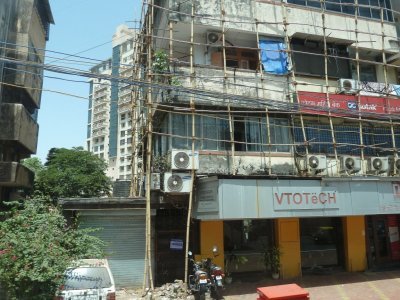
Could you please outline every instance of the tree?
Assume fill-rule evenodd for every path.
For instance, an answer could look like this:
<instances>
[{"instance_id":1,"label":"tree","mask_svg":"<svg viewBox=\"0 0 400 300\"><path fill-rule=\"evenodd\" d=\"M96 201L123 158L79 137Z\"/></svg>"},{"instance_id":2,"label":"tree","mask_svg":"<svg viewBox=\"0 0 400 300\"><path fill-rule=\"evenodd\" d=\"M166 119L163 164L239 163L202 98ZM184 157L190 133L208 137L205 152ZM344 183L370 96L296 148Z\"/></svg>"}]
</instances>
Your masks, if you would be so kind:
<instances>
[{"instance_id":1,"label":"tree","mask_svg":"<svg viewBox=\"0 0 400 300\"><path fill-rule=\"evenodd\" d=\"M22 164L33 172L36 174L34 175L36 175L44 169L44 166L41 160L37 157L33 157L25 159L22 162Z\"/></svg>"},{"instance_id":2,"label":"tree","mask_svg":"<svg viewBox=\"0 0 400 300\"><path fill-rule=\"evenodd\" d=\"M81 147L71 148L73 149L57 148L53 148L50 150L43 170L39 171L35 186L35 193L48 196L53 199L57 199L61 197L83 197L83 198L104 196L109 194L111 187L111 182L105 173L107 166L104 161L95 155L85 150Z\"/></svg>"},{"instance_id":3,"label":"tree","mask_svg":"<svg viewBox=\"0 0 400 300\"><path fill-rule=\"evenodd\" d=\"M23 300L28 299L52 299L63 280L63 274L67 267L72 265L74 261L85 258L104 258L104 243L99 239L89 234L95 230L89 229L78 229L68 226L59 208L51 204L50 199L27 199L23 203L11 202L7 204L11 209L7 212L2 214L5 220L0 223L0 283L8 292L11 299Z\"/></svg>"}]
</instances>

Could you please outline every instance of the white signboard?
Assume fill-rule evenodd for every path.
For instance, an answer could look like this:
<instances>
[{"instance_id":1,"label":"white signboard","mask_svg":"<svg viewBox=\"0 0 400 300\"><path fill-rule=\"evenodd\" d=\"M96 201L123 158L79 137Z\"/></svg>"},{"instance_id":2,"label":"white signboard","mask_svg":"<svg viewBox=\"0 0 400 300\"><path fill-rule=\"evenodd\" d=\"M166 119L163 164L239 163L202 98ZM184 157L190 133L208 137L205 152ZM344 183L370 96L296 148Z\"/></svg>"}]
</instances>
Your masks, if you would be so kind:
<instances>
[{"instance_id":1,"label":"white signboard","mask_svg":"<svg viewBox=\"0 0 400 300\"><path fill-rule=\"evenodd\" d=\"M311 187L302 189L296 188L285 188L284 190L281 188L273 188L273 200L274 210L304 210L339 209L339 202L340 200L336 191L332 189L326 190L322 190L318 187Z\"/></svg>"}]
</instances>

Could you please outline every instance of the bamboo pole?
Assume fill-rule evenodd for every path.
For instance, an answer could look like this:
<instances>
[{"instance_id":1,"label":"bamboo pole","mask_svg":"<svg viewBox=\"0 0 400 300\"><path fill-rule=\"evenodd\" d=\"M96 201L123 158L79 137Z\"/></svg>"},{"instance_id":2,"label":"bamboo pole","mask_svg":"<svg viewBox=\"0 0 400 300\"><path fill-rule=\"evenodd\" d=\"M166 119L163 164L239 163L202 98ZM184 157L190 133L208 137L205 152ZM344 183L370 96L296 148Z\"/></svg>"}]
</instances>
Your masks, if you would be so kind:
<instances>
[{"instance_id":1,"label":"bamboo pole","mask_svg":"<svg viewBox=\"0 0 400 300\"><path fill-rule=\"evenodd\" d=\"M184 282L186 283L188 279L188 260L189 246L190 230L190 226L192 215L193 195L194 189L195 171L194 167L195 157L194 153L195 151L195 140L196 142L195 133L195 101L193 93L190 100L191 113L192 119L192 134L191 143L192 157L191 182L191 186L189 196L188 211L187 216L186 233L185 256L185 273ZM195 82L194 61L194 17L195 9L194 0L192 0L191 7L191 32L190 39L191 43L190 50L190 80L192 88L196 87L195 86Z\"/></svg>"}]
</instances>

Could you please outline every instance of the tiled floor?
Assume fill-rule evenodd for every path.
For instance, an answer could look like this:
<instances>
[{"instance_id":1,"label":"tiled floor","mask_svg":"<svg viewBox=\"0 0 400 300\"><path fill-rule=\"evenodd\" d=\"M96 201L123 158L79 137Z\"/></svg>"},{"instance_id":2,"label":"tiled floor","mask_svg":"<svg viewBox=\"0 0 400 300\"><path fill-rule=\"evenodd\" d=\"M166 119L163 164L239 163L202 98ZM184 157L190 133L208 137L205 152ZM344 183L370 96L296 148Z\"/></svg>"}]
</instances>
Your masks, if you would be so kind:
<instances>
[{"instance_id":1,"label":"tiled floor","mask_svg":"<svg viewBox=\"0 0 400 300\"><path fill-rule=\"evenodd\" d=\"M246 300L253 300L257 299L256 287L292 283L296 283L309 292L311 300L331 300L335 299L350 300L376 300L380 299L389 300L396 300L400 299L400 270L395 271L373 272L352 273L340 272L336 272L332 274L324 275L319 274L315 275L305 275L301 278L296 280L273 280L266 278L254 278L247 282L246 278L237 281L228 286L225 292L225 300L231 300L241 299Z\"/></svg>"}]
</instances>

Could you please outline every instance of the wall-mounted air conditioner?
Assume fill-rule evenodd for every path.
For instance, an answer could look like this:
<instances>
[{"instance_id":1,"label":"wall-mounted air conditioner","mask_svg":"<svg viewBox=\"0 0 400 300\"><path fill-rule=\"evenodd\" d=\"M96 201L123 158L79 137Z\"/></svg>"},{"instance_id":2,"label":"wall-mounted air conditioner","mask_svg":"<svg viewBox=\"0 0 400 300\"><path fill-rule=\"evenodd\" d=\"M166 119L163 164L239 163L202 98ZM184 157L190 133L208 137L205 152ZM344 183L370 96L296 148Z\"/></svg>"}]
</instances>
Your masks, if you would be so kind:
<instances>
[{"instance_id":1,"label":"wall-mounted air conditioner","mask_svg":"<svg viewBox=\"0 0 400 300\"><path fill-rule=\"evenodd\" d=\"M301 171L306 171L311 174L316 174L326 170L327 166L327 159L325 155L318 155L310 154L305 157L301 158L298 162L299 162L299 167Z\"/></svg>"},{"instance_id":2,"label":"wall-mounted air conditioner","mask_svg":"<svg viewBox=\"0 0 400 300\"><path fill-rule=\"evenodd\" d=\"M221 41L222 35L222 33L220 32L216 32L210 31L206 33L207 39L207 45L211 45L217 43L215 42Z\"/></svg>"},{"instance_id":3,"label":"wall-mounted air conditioner","mask_svg":"<svg viewBox=\"0 0 400 300\"><path fill-rule=\"evenodd\" d=\"M191 152L193 151L190 150L172 150L171 161L171 169L174 170L190 170L195 169L195 170L199 169L199 155L198 151Z\"/></svg>"},{"instance_id":4,"label":"wall-mounted air conditioner","mask_svg":"<svg viewBox=\"0 0 400 300\"><path fill-rule=\"evenodd\" d=\"M391 175L392 174L400 175L400 158L399 156L395 157L396 156L390 156L389 159L389 163Z\"/></svg>"},{"instance_id":5,"label":"wall-mounted air conditioner","mask_svg":"<svg viewBox=\"0 0 400 300\"><path fill-rule=\"evenodd\" d=\"M189 193L192 187L191 176L191 174L185 173L164 173L164 192L169 193Z\"/></svg>"},{"instance_id":6,"label":"wall-mounted air conditioner","mask_svg":"<svg viewBox=\"0 0 400 300\"><path fill-rule=\"evenodd\" d=\"M355 174L361 171L361 159L360 157L352 156L346 156L346 155L340 157L340 170L341 172L345 172L349 174Z\"/></svg>"},{"instance_id":7,"label":"wall-mounted air conditioner","mask_svg":"<svg viewBox=\"0 0 400 300\"><path fill-rule=\"evenodd\" d=\"M358 81L351 79L344 79L342 78L338 80L338 88L340 93L350 94L354 94L358 92L359 88L358 83Z\"/></svg>"},{"instance_id":8,"label":"wall-mounted air conditioner","mask_svg":"<svg viewBox=\"0 0 400 300\"><path fill-rule=\"evenodd\" d=\"M160 190L160 173L151 173L150 185L150 189L153 190Z\"/></svg>"},{"instance_id":9,"label":"wall-mounted air conditioner","mask_svg":"<svg viewBox=\"0 0 400 300\"><path fill-rule=\"evenodd\" d=\"M389 168L389 161L388 157L369 157L367 163L367 169L368 173L373 174L379 174L387 172Z\"/></svg>"}]
</instances>

